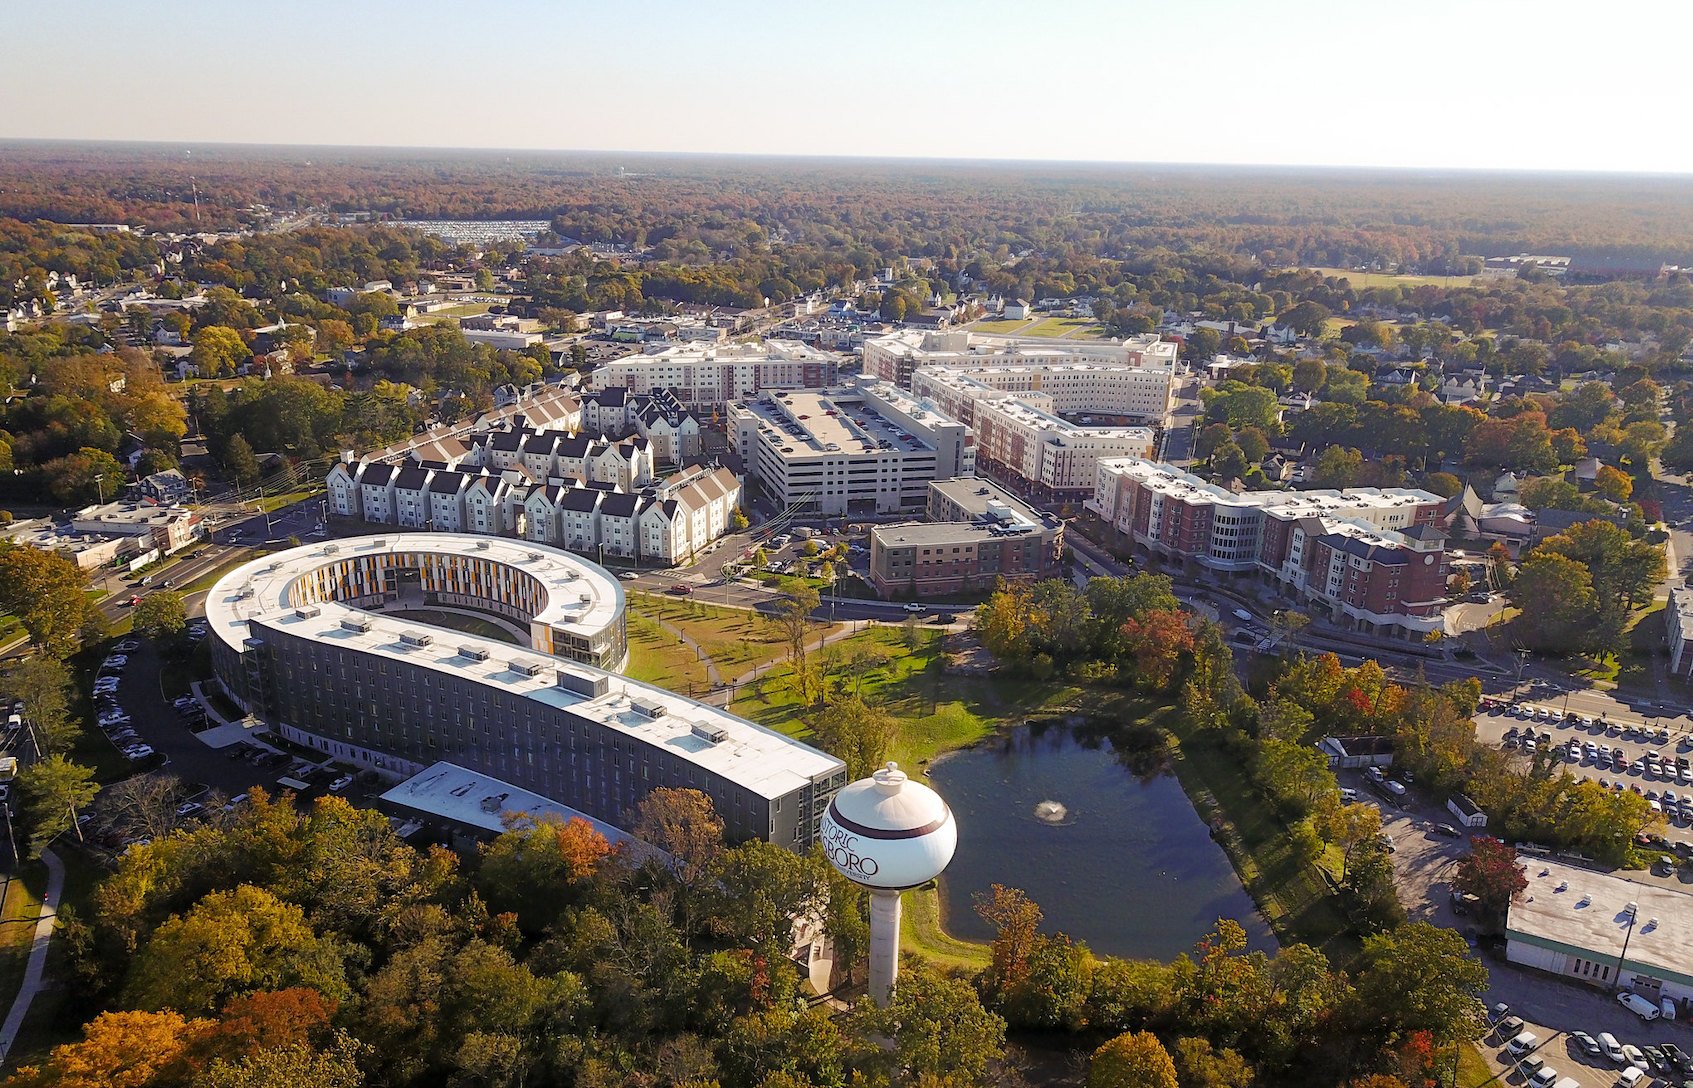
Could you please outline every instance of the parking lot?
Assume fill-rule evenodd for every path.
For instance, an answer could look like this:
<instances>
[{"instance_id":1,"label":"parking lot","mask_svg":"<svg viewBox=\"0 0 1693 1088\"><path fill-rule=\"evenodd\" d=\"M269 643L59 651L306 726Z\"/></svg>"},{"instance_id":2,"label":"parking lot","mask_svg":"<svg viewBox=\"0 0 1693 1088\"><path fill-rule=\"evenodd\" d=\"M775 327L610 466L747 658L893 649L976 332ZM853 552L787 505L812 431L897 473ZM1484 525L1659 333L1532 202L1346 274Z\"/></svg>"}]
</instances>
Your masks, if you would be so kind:
<instances>
[{"instance_id":1,"label":"parking lot","mask_svg":"<svg viewBox=\"0 0 1693 1088\"><path fill-rule=\"evenodd\" d=\"M1475 720L1478 742L1518 753L1527 761L1544 754L1549 747L1559 766L1577 776L1593 779L1610 790L1631 790L1643 796L1665 817L1663 835L1667 840L1693 846L1693 735L1672 733L1668 728L1646 724L1627 724L1571 714L1567 716L1537 704L1496 702L1478 711Z\"/></svg>"},{"instance_id":2,"label":"parking lot","mask_svg":"<svg viewBox=\"0 0 1693 1088\"><path fill-rule=\"evenodd\" d=\"M1503 972L1493 963L1488 964L1495 977L1507 974L1506 988L1517 1000L1498 996L1502 989L1496 982L1489 1002L1505 1002L1509 1009L1508 1015L1489 1014L1494 1023L1478 1044L1492 1067L1506 1084L1533 1084L1532 1075L1544 1069L1540 1083L1551 1086L1568 1076L1583 1088L1609 1088L1631 1064L1638 1063L1646 1075L1637 1085L1675 1086L1693 1081L1693 1061L1685 1053L1693 1044L1693 1033L1685 1023L1659 1020L1645 1023L1604 995L1546 981L1545 992L1517 984L1518 969L1506 967ZM1535 1044L1517 1059L1506 1046L1521 1031L1533 1036ZM1608 1033L1618 1046L1607 1054L1601 1036Z\"/></svg>"}]
</instances>

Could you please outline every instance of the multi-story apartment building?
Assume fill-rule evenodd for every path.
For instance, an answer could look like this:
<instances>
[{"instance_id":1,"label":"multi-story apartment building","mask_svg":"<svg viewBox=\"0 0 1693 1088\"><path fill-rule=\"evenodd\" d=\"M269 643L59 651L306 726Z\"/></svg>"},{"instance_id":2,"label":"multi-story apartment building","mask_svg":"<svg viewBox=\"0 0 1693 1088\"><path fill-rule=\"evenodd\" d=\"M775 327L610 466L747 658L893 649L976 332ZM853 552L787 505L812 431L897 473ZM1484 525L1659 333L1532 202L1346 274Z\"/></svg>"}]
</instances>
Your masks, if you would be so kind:
<instances>
[{"instance_id":1,"label":"multi-story apartment building","mask_svg":"<svg viewBox=\"0 0 1693 1088\"><path fill-rule=\"evenodd\" d=\"M728 406L730 429L748 476L772 505L828 515L895 513L922 509L930 481L974 474L975 450L969 428L918 403L912 396L886 383L869 383L818 392L772 392Z\"/></svg>"},{"instance_id":2,"label":"multi-story apartment building","mask_svg":"<svg viewBox=\"0 0 1693 1088\"><path fill-rule=\"evenodd\" d=\"M1011 395L997 395L976 401L972 422L982 471L1040 498L1062 501L1084 499L1094 490L1095 467L1101 458L1150 457L1156 453L1156 434L1145 427L1102 427L1073 423Z\"/></svg>"},{"instance_id":3,"label":"multi-story apartment building","mask_svg":"<svg viewBox=\"0 0 1693 1088\"><path fill-rule=\"evenodd\" d=\"M247 563L219 580L206 599L214 670L232 700L280 736L395 780L423 774L445 761L498 779L482 803L500 804L500 782L546 798L608 824L627 828L628 813L658 787L698 788L710 797L732 841L762 839L803 853L816 841L821 813L845 781L845 766L836 758L706 704L616 674L625 657L624 599L618 582L593 563L542 546L448 534L402 534L394 537L354 538L292 549ZM525 637L526 647L381 614L417 602L479 611Z\"/></svg>"},{"instance_id":4,"label":"multi-story apartment building","mask_svg":"<svg viewBox=\"0 0 1693 1088\"><path fill-rule=\"evenodd\" d=\"M1107 416L1154 426L1164 426L1173 402L1174 376L1171 370L1092 364L1055 364L1044 366L993 366L968 369L948 366L923 366L913 373L910 386L914 395L934 402L943 412L972 423L975 400L1013 397L1057 414Z\"/></svg>"},{"instance_id":5,"label":"multi-story apartment building","mask_svg":"<svg viewBox=\"0 0 1693 1088\"><path fill-rule=\"evenodd\" d=\"M870 580L881 596L927 596L991 588L997 579L1032 580L1060 576L1064 523L1054 516L1029 507L1008 492L984 480L966 477L929 484L927 513L932 521L875 527L870 534Z\"/></svg>"},{"instance_id":6,"label":"multi-story apartment building","mask_svg":"<svg viewBox=\"0 0 1693 1088\"><path fill-rule=\"evenodd\" d=\"M679 344L650 354L634 355L604 363L589 375L588 388L594 392L622 387L633 393L650 393L669 388L683 404L696 408L720 408L732 401L748 399L763 391L777 389L817 389L835 384L841 357L794 341L771 340L758 344Z\"/></svg>"},{"instance_id":7,"label":"multi-story apartment building","mask_svg":"<svg viewBox=\"0 0 1693 1088\"><path fill-rule=\"evenodd\" d=\"M1166 413L1177 360L1177 345L1150 334L1121 341L998 337L963 331L928 331L908 329L864 341L864 374L911 389L919 368L942 367L981 377L988 385L1016 392L1049 392L1058 403L1057 410L1142 416L1148 423L1161 424ZM1144 412L1132 412L1106 406L1113 403L1145 405ZM1157 409L1159 395L1165 406Z\"/></svg>"},{"instance_id":8,"label":"multi-story apartment building","mask_svg":"<svg viewBox=\"0 0 1693 1088\"><path fill-rule=\"evenodd\" d=\"M1134 459L1109 459L1097 463L1095 492L1086 505L1124 539L1155 553L1217 572L1257 575L1297 599L1326 606L1332 618L1363 630L1417 637L1444 629L1447 569L1444 534L1438 527L1442 498L1422 490L1362 488L1298 492L1272 491L1233 493L1169 465Z\"/></svg>"}]
</instances>

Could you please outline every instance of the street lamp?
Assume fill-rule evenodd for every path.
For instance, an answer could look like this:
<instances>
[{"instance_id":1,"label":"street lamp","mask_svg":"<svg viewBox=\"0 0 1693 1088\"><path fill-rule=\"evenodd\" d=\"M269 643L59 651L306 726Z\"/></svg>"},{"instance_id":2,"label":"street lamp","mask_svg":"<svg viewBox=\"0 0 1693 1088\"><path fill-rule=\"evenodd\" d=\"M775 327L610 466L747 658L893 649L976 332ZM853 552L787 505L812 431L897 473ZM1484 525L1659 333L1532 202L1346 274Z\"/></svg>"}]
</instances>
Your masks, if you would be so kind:
<instances>
[{"instance_id":1,"label":"street lamp","mask_svg":"<svg viewBox=\"0 0 1693 1088\"><path fill-rule=\"evenodd\" d=\"M97 492L100 504L103 505L104 501L103 492L103 484L104 474L96 474L94 480L97 486Z\"/></svg>"}]
</instances>

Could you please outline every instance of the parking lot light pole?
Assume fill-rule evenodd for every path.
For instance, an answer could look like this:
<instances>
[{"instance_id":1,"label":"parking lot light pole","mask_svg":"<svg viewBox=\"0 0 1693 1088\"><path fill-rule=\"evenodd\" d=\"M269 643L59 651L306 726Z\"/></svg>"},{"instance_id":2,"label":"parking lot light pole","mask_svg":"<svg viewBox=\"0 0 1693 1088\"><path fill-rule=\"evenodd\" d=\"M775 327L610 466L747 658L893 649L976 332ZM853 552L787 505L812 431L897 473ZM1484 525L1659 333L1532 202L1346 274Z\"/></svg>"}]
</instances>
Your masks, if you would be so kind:
<instances>
[{"instance_id":1,"label":"parking lot light pole","mask_svg":"<svg viewBox=\"0 0 1693 1088\"><path fill-rule=\"evenodd\" d=\"M1621 976L1628 946L1638 919L1638 908L1629 912L1628 920L1625 929L1625 937L1622 948L1617 960L1612 990L1613 995L1622 991Z\"/></svg>"}]
</instances>

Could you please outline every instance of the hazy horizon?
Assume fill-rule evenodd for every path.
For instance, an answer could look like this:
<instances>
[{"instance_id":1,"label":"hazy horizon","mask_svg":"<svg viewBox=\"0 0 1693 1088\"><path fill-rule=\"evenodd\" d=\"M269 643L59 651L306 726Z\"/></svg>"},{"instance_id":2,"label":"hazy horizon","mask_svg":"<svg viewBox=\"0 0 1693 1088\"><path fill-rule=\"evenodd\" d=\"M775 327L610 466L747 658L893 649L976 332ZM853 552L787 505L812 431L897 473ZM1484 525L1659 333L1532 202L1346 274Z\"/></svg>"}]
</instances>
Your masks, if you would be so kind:
<instances>
[{"instance_id":1,"label":"hazy horizon","mask_svg":"<svg viewBox=\"0 0 1693 1088\"><path fill-rule=\"evenodd\" d=\"M35 6L18 11L0 48L0 99L35 105L0 116L0 139L625 155L708 154L788 158L1693 175L1693 146L1678 138L1685 97L1680 49L1693 27L1693 6L1619 0L1602 20L1571 0L1434 1L1412 10L1331 0L1292 0L1274 7L1232 0L1167 5L1086 0L1035 12L1011 3L936 4L910 10L874 5L857 12L732 0L708 7L656 0L602 7L527 0L489 0L468 17L456 6L383 0L355 5L314 0L274 7L177 0L141 9L107 0ZM1624 56L1628 79L1595 78Z\"/></svg>"}]
</instances>

